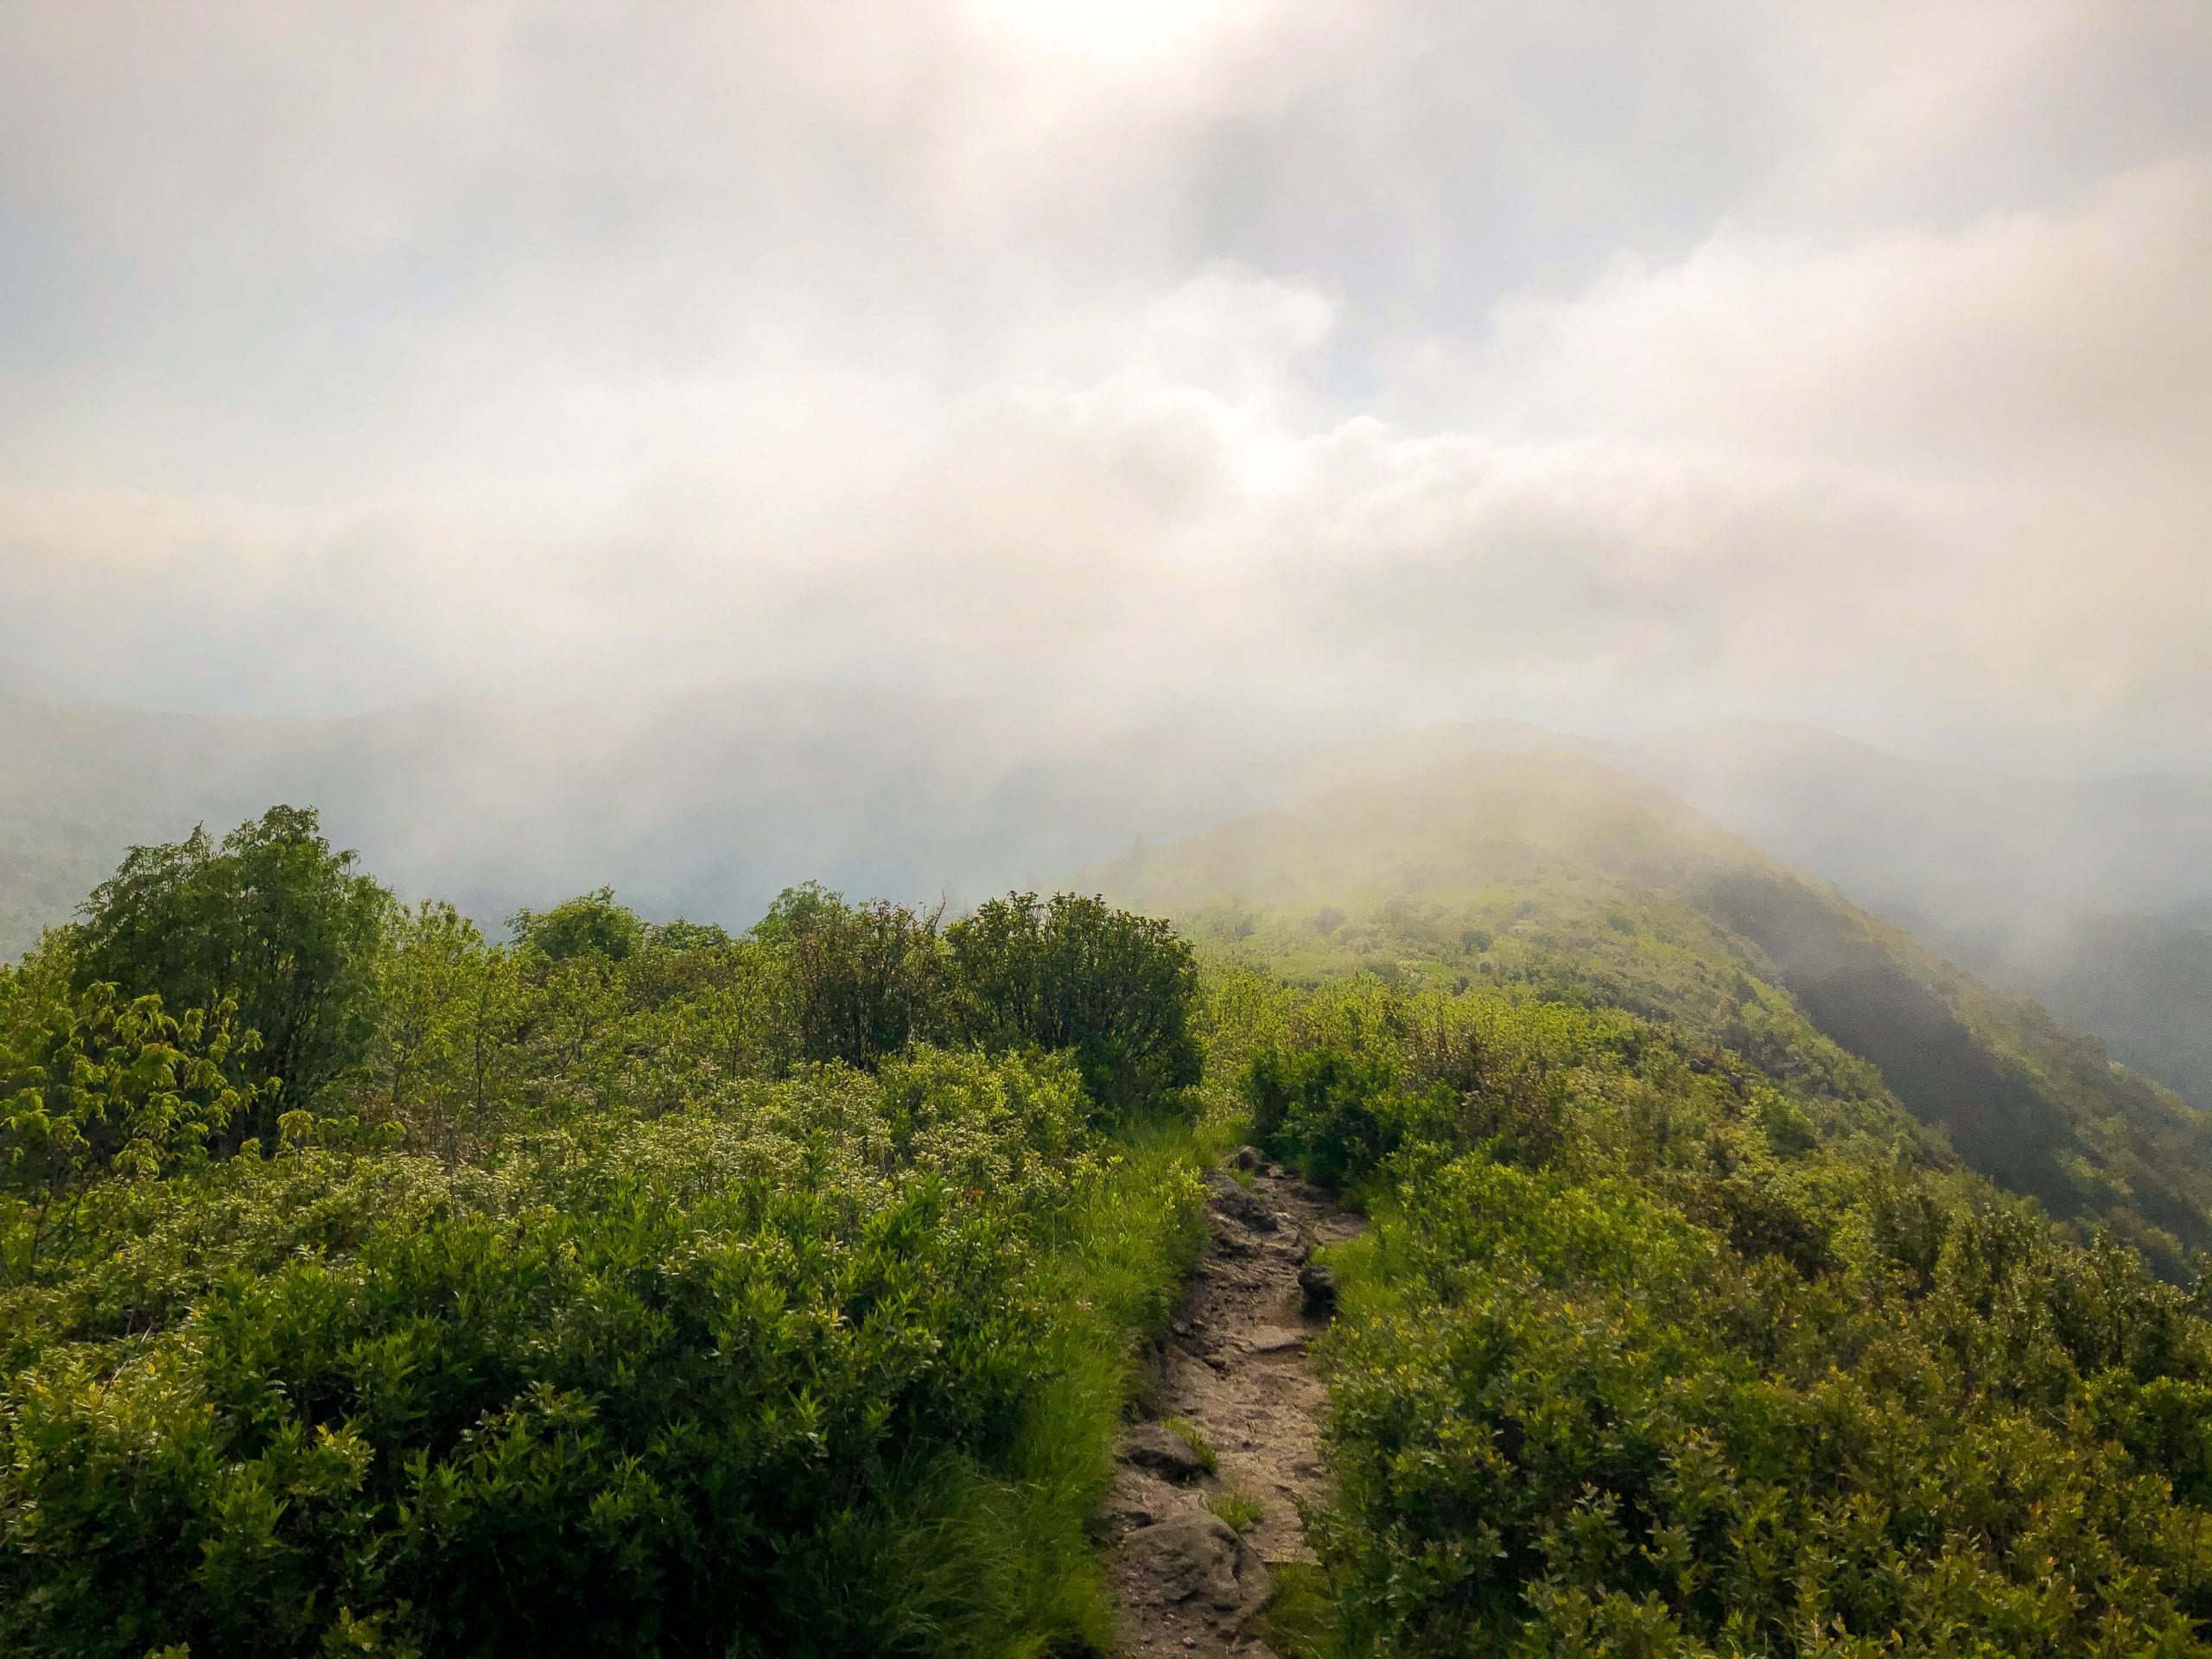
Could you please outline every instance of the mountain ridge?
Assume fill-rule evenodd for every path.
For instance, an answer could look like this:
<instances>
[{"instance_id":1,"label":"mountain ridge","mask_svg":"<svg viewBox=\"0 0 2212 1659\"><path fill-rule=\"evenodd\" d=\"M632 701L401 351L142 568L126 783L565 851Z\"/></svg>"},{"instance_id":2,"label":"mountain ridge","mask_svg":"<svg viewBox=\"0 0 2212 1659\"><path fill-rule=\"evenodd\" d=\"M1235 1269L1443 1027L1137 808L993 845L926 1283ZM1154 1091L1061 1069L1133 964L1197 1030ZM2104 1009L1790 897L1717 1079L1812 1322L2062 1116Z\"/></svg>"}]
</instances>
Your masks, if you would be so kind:
<instances>
[{"instance_id":1,"label":"mountain ridge","mask_svg":"<svg viewBox=\"0 0 2212 1659\"><path fill-rule=\"evenodd\" d=\"M1366 970L1393 976L1417 959L1548 986L1572 981L1584 995L1674 1021L1720 1046L1756 1054L1770 985L1828 1043L1878 1069L1885 1095L1995 1183L2037 1198L2063 1221L2114 1227L2177 1272L2187 1248L2212 1245L2212 1121L2155 1082L2110 1062L2095 1039L2068 1033L2032 1001L1985 985L1826 884L1793 871L1656 786L1580 757L1541 754L1470 756L1381 786L1347 787L1093 869L1088 878L1112 899L1159 913L1232 950L1246 940L1312 977Z\"/></svg>"}]
</instances>

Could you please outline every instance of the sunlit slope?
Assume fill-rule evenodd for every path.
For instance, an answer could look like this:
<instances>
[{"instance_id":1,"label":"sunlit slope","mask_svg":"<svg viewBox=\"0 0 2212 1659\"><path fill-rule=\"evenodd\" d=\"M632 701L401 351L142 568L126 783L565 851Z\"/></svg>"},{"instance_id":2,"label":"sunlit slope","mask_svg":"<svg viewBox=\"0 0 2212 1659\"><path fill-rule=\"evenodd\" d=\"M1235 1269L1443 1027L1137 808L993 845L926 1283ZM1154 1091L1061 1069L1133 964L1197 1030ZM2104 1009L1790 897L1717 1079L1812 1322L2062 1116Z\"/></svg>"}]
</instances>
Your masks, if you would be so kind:
<instances>
[{"instance_id":1,"label":"sunlit slope","mask_svg":"<svg viewBox=\"0 0 2212 1659\"><path fill-rule=\"evenodd\" d=\"M1316 977L1367 969L1391 977L1491 977L1614 1003L1669 1020L1764 1069L1790 1071L1840 1101L1896 1101L1923 1123L1942 1129L1967 1164L2074 1223L2107 1223L2175 1266L2178 1243L2212 1247L2212 1136L2205 1119L2163 1088L2110 1065L2096 1042L2062 1031L2033 1003L2000 995L1828 889L1788 871L1658 790L1575 757L1526 753L1477 755L1390 783L1332 790L1292 810L1252 817L1179 844L1137 853L1093 873L1101 890Z\"/></svg>"}]
</instances>

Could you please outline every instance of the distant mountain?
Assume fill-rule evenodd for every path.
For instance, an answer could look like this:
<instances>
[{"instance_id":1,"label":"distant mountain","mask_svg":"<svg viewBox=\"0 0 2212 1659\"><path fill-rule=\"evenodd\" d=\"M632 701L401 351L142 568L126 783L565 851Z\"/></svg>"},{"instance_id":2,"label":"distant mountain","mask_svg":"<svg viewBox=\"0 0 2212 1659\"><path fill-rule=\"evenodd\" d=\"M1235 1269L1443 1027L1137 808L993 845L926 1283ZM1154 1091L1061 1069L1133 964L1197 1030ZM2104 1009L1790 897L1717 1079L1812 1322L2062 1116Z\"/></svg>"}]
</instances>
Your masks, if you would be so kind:
<instances>
[{"instance_id":1,"label":"distant mountain","mask_svg":"<svg viewBox=\"0 0 2212 1659\"><path fill-rule=\"evenodd\" d=\"M1093 873L1104 892L1230 942L1263 933L1264 955L1324 973L1364 967L1389 974L1416 960L1526 981L1554 995L1566 988L1677 1024L1728 1050L1802 1052L1803 1044L1770 1041L1776 990L1833 1045L1879 1069L1881 1085L1919 1122L1942 1132L1968 1165L2009 1189L2037 1198L2058 1217L2114 1225L2175 1267L2173 1243L2212 1247L2212 1121L2140 1074L2112 1065L2095 1040L2067 1033L2033 1002L1994 991L1826 886L1793 873L1654 785L1575 756L1472 754L1394 782L1340 787L1291 810L1252 816L1185 842L1124 856Z\"/></svg>"},{"instance_id":2,"label":"distant mountain","mask_svg":"<svg viewBox=\"0 0 2212 1659\"><path fill-rule=\"evenodd\" d=\"M231 719L86 709L0 696L0 960L68 914L130 844L230 825L278 800L319 805L331 833L409 896L448 896L486 922L610 880L643 912L746 925L789 882L817 876L859 893L974 897L1012 885L1042 885L1144 842L1173 839L1356 779L1387 779L1458 754L1567 749L1656 784L1788 864L1807 870L1992 982L2030 995L2196 1103L2212 1107L2212 776L2056 782L1903 760L1811 728L1746 723L1703 728L1637 745L1599 743L1504 721L1319 736L1308 719L1215 710L1146 724L1073 729L1005 708L845 688L766 683L620 708L486 702L422 706L341 721Z\"/></svg>"},{"instance_id":3,"label":"distant mountain","mask_svg":"<svg viewBox=\"0 0 2212 1659\"><path fill-rule=\"evenodd\" d=\"M1834 881L1855 899L1995 982L2034 995L2062 1020L2101 1036L2120 1057L2212 1109L2212 773L2057 781L1903 760L1809 728L1738 723L1686 731L1617 755L1618 764L1664 784L1702 811L1783 860Z\"/></svg>"}]
</instances>

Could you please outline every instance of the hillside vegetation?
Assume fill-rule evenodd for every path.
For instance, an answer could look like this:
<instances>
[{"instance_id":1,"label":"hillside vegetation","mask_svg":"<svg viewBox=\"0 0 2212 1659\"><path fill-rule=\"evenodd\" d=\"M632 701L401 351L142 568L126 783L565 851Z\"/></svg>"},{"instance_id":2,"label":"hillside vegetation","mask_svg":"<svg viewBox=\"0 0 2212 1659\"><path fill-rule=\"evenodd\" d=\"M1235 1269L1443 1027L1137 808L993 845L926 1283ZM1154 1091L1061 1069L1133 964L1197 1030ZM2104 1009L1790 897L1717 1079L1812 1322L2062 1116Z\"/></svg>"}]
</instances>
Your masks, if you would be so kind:
<instances>
[{"instance_id":1,"label":"hillside vegetation","mask_svg":"<svg viewBox=\"0 0 2212 1659\"><path fill-rule=\"evenodd\" d=\"M805 876L865 892L980 893L1194 833L1348 783L1382 784L1459 755L1542 750L1575 753L1657 785L1995 984L2024 993L2201 1108L2211 1107L2212 779L2197 774L2055 782L1905 760L1808 728L1738 722L1609 744L1499 721L1357 734L1239 710L1192 709L1147 723L1090 725L959 701L800 683L751 683L613 708L456 701L339 719L216 718L54 706L0 692L0 960L26 950L137 842L163 842L285 799L315 801L331 833L363 849L380 876L408 896L437 895L487 924L544 895L613 882L642 913L749 925L782 887Z\"/></svg>"},{"instance_id":2,"label":"hillside vegetation","mask_svg":"<svg viewBox=\"0 0 2212 1659\"><path fill-rule=\"evenodd\" d=\"M136 851L73 927L0 981L0 1651L27 1655L1027 1653L1103 1637L1110 1618L1083 1524L1104 1482L1138 1337L1161 1321L1195 1239L1193 969L1172 932L1089 899L1009 898L959 920L798 888L745 940L686 923L650 927L602 893L515 918L512 944L493 944L449 907L403 908L321 840L313 814L279 808L229 836Z\"/></svg>"},{"instance_id":3,"label":"hillside vegetation","mask_svg":"<svg viewBox=\"0 0 2212 1659\"><path fill-rule=\"evenodd\" d=\"M1977 1172L2041 1202L2060 1220L2112 1230L2177 1274L2186 1249L2212 1246L2212 1123L2155 1083L2111 1064L2095 1042L2061 1031L2033 1004L1993 992L1892 928L1714 828L1663 792L1580 759L1523 753L1472 757L1383 785L1332 791L1291 812L1257 816L1179 846L1135 855L1096 873L1103 889L1135 906L1175 917L1199 936L1242 941L1302 978L1362 972L1442 987L1484 980L1656 1017L1702 1043L1820 1073L1820 1090L1838 1102L1898 1103Z\"/></svg>"},{"instance_id":4,"label":"hillside vegetation","mask_svg":"<svg viewBox=\"0 0 2212 1659\"><path fill-rule=\"evenodd\" d=\"M2177 1655L2212 1653L2212 1334L2202 1294L2159 1279L2128 1240L2180 1274L2190 1253L2111 1185L2113 1173L2193 1123L2171 1099L2088 1064L2088 1052L1650 792L1582 765L1530 760L1450 768L1398 791L1347 792L1115 868L1116 891L1177 912L1208 942L1210 1061L1234 1085L1263 1147L1370 1211L1369 1235L1330 1252L1344 1310L1322 1349L1335 1498L1308 1518L1321 1573L1301 1597L1300 1651L1352 1655ZM2016 1093L1976 1096L1976 1111L2022 1110L2009 1160L1999 1135L1967 1145L1996 1174L2089 1165L2065 1224L1975 1170L1838 1039L1870 1039L1892 1059L1928 1051L1917 1010L1940 1008L1955 1075L1928 1064L1908 1079L1923 1107L1988 1076ZM2158 1171L2182 1222L2202 1165Z\"/></svg>"},{"instance_id":5,"label":"hillside vegetation","mask_svg":"<svg viewBox=\"0 0 2212 1659\"><path fill-rule=\"evenodd\" d=\"M1324 1252L1341 1312L1319 1344L1331 1496L1303 1518L1319 1564L1286 1573L1265 1625L1279 1653L1300 1656L2212 1655L2212 1324L2195 1268L2209 1176L2193 1113L1656 791L1590 764L1533 755L1466 760L1129 858L1101 876L1107 899L1014 893L958 917L794 887L748 932L641 918L603 889L513 917L498 942L448 905L403 906L299 809L131 853L62 930L0 977L0 1651L33 1655L1075 1656L1110 1652L1115 1620L1092 1529L1122 1427L1205 1235L1206 1167L1244 1135L1370 1217L1366 1236Z\"/></svg>"},{"instance_id":6,"label":"hillside vegetation","mask_svg":"<svg viewBox=\"0 0 2212 1659\"><path fill-rule=\"evenodd\" d=\"M2031 995L2068 1026L2097 1033L2120 1057L2177 1090L2196 1106L2212 1109L2212 1046L2205 1037L2206 1011L2212 1007L2212 776L2191 772L2057 780L1904 760L1807 727L1733 722L1684 731L1611 754L1618 765L1663 786L1788 863L1815 873L1987 980Z\"/></svg>"}]
</instances>

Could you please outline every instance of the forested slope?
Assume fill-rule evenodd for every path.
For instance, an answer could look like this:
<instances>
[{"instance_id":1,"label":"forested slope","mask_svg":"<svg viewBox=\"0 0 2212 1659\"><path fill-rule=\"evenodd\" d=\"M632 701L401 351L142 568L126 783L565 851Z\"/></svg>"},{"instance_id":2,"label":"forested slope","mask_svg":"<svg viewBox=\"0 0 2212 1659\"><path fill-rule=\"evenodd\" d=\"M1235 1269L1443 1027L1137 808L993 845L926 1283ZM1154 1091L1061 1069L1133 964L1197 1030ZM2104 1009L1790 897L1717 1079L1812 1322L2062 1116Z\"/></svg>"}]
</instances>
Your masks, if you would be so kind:
<instances>
[{"instance_id":1,"label":"forested slope","mask_svg":"<svg viewBox=\"0 0 2212 1659\"><path fill-rule=\"evenodd\" d=\"M2176 1088L2199 1107L2212 1108L2212 1049L2203 1033L2212 1001L2212 778L2199 772L2047 779L1902 759L1808 727L1738 721L1692 728L1612 752L1610 762L1662 785L1790 865L1812 871L1989 982L2031 995L2069 1027L2096 1033L2123 1058Z\"/></svg>"}]
</instances>

